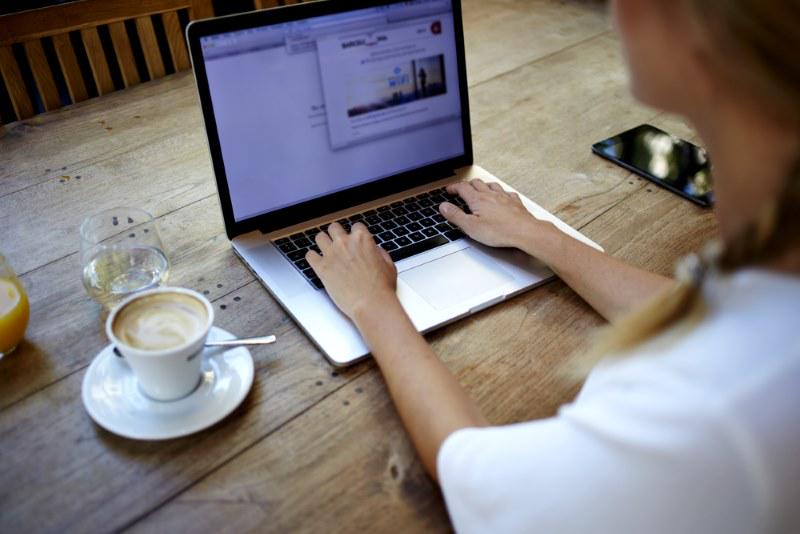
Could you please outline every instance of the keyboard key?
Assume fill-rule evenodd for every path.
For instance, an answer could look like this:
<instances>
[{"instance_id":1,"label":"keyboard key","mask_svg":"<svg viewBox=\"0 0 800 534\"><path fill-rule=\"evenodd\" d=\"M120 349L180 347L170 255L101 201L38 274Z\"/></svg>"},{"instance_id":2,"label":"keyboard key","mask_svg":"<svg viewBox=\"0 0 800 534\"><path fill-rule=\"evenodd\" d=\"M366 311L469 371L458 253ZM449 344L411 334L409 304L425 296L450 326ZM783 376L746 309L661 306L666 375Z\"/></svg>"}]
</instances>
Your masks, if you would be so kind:
<instances>
[{"instance_id":1,"label":"keyboard key","mask_svg":"<svg viewBox=\"0 0 800 534\"><path fill-rule=\"evenodd\" d=\"M424 218L422 214L418 212L413 212L408 215L409 216L407 217L413 221L418 221Z\"/></svg>"},{"instance_id":2,"label":"keyboard key","mask_svg":"<svg viewBox=\"0 0 800 534\"><path fill-rule=\"evenodd\" d=\"M432 219L430 218L426 218L428 219L424 219L419 223L424 227L430 227L435 226L436 222Z\"/></svg>"},{"instance_id":3,"label":"keyboard key","mask_svg":"<svg viewBox=\"0 0 800 534\"><path fill-rule=\"evenodd\" d=\"M364 217L372 216L376 215L377 212L374 210L368 210L362 213Z\"/></svg>"},{"instance_id":4,"label":"keyboard key","mask_svg":"<svg viewBox=\"0 0 800 534\"><path fill-rule=\"evenodd\" d=\"M405 246L397 250L390 252L390 255L395 262L448 243L447 239L443 235L439 235L416 243L410 246ZM399 245L399 239L397 241Z\"/></svg>"},{"instance_id":5,"label":"keyboard key","mask_svg":"<svg viewBox=\"0 0 800 534\"><path fill-rule=\"evenodd\" d=\"M450 224L446 222L436 224L435 228L439 231L443 233L453 229L455 228Z\"/></svg>"},{"instance_id":6,"label":"keyboard key","mask_svg":"<svg viewBox=\"0 0 800 534\"><path fill-rule=\"evenodd\" d=\"M396 244L401 247L405 247L412 244L412 242L409 238L405 237L400 237L395 240Z\"/></svg>"},{"instance_id":7,"label":"keyboard key","mask_svg":"<svg viewBox=\"0 0 800 534\"><path fill-rule=\"evenodd\" d=\"M441 203L446 201L447 200L443 195L439 194L435 194L430 197L431 201L436 205L441 204Z\"/></svg>"},{"instance_id":8,"label":"keyboard key","mask_svg":"<svg viewBox=\"0 0 800 534\"><path fill-rule=\"evenodd\" d=\"M422 193L417 195L416 198L419 199L424 199L428 197L429 195L429 193L428 192L424 192Z\"/></svg>"},{"instance_id":9,"label":"keyboard key","mask_svg":"<svg viewBox=\"0 0 800 534\"><path fill-rule=\"evenodd\" d=\"M418 210L422 208L417 203L412 201L413 202L408 202L405 206L406 209L410 212L418 211Z\"/></svg>"},{"instance_id":10,"label":"keyboard key","mask_svg":"<svg viewBox=\"0 0 800 534\"><path fill-rule=\"evenodd\" d=\"M321 255L321 251L317 245L315 244L308 248L308 250L310 250L316 252L316 253Z\"/></svg>"},{"instance_id":11,"label":"keyboard key","mask_svg":"<svg viewBox=\"0 0 800 534\"><path fill-rule=\"evenodd\" d=\"M372 235L373 239L376 244L381 244L381 243L386 240L382 238L378 235Z\"/></svg>"},{"instance_id":12,"label":"keyboard key","mask_svg":"<svg viewBox=\"0 0 800 534\"><path fill-rule=\"evenodd\" d=\"M315 273L314 273L313 269L309 268L302 270L302 274L308 279L310 279L316 277Z\"/></svg>"},{"instance_id":13,"label":"keyboard key","mask_svg":"<svg viewBox=\"0 0 800 534\"><path fill-rule=\"evenodd\" d=\"M297 261L301 259L304 259L306 251L304 250L296 250L287 254L287 257L293 262Z\"/></svg>"},{"instance_id":14,"label":"keyboard key","mask_svg":"<svg viewBox=\"0 0 800 534\"><path fill-rule=\"evenodd\" d=\"M418 203L421 207L425 208L426 207L430 207L434 204L430 198L424 198L420 200L419 199Z\"/></svg>"},{"instance_id":15,"label":"keyboard key","mask_svg":"<svg viewBox=\"0 0 800 534\"><path fill-rule=\"evenodd\" d=\"M411 222L409 218L405 216L399 216L394 219L394 222L398 224L399 225L403 225L407 224Z\"/></svg>"},{"instance_id":16,"label":"keyboard key","mask_svg":"<svg viewBox=\"0 0 800 534\"><path fill-rule=\"evenodd\" d=\"M439 213L437 213L433 216L433 220L437 223L445 222L446 220L444 216Z\"/></svg>"},{"instance_id":17,"label":"keyboard key","mask_svg":"<svg viewBox=\"0 0 800 534\"><path fill-rule=\"evenodd\" d=\"M323 289L324 286L320 279L316 277L313 278L309 280L317 289Z\"/></svg>"},{"instance_id":18,"label":"keyboard key","mask_svg":"<svg viewBox=\"0 0 800 534\"><path fill-rule=\"evenodd\" d=\"M455 229L444 233L445 236L452 241L465 237L465 235L462 231Z\"/></svg>"},{"instance_id":19,"label":"keyboard key","mask_svg":"<svg viewBox=\"0 0 800 534\"><path fill-rule=\"evenodd\" d=\"M390 211L390 206L382 206L378 208L377 207L377 212L379 213L387 211Z\"/></svg>"},{"instance_id":20,"label":"keyboard key","mask_svg":"<svg viewBox=\"0 0 800 534\"><path fill-rule=\"evenodd\" d=\"M400 237L407 235L410 231L407 228L403 227L398 227L393 230L394 234Z\"/></svg>"},{"instance_id":21,"label":"keyboard key","mask_svg":"<svg viewBox=\"0 0 800 534\"><path fill-rule=\"evenodd\" d=\"M304 237L304 234L302 233L296 233L289 236L293 241L298 239Z\"/></svg>"},{"instance_id":22,"label":"keyboard key","mask_svg":"<svg viewBox=\"0 0 800 534\"><path fill-rule=\"evenodd\" d=\"M429 217L434 216L436 213L433 208L429 207L427 207L418 212L427 217Z\"/></svg>"},{"instance_id":23,"label":"keyboard key","mask_svg":"<svg viewBox=\"0 0 800 534\"><path fill-rule=\"evenodd\" d=\"M378 234L378 237L383 241L389 241L394 239L395 237L393 233L388 231Z\"/></svg>"},{"instance_id":24,"label":"keyboard key","mask_svg":"<svg viewBox=\"0 0 800 534\"><path fill-rule=\"evenodd\" d=\"M274 243L279 246L285 244L285 243L289 243L289 239L284 237L285 238L280 238L275 241Z\"/></svg>"},{"instance_id":25,"label":"keyboard key","mask_svg":"<svg viewBox=\"0 0 800 534\"><path fill-rule=\"evenodd\" d=\"M375 235L380 233L384 231L382 227L377 224L369 226L368 225L368 230L371 234Z\"/></svg>"},{"instance_id":26,"label":"keyboard key","mask_svg":"<svg viewBox=\"0 0 800 534\"><path fill-rule=\"evenodd\" d=\"M402 206L402 202L398 201L394 202L393 202L389 205L393 208L397 208L401 206Z\"/></svg>"},{"instance_id":27,"label":"keyboard key","mask_svg":"<svg viewBox=\"0 0 800 534\"><path fill-rule=\"evenodd\" d=\"M299 248L306 248L310 246L312 244L310 240L304 237L294 240L294 244Z\"/></svg>"},{"instance_id":28,"label":"keyboard key","mask_svg":"<svg viewBox=\"0 0 800 534\"><path fill-rule=\"evenodd\" d=\"M414 231L418 231L422 229L422 225L417 222L413 222L405 226L407 229L413 232Z\"/></svg>"},{"instance_id":29,"label":"keyboard key","mask_svg":"<svg viewBox=\"0 0 800 534\"><path fill-rule=\"evenodd\" d=\"M427 237L432 237L439 234L435 228L428 227L430 228L425 228L422 230L422 234Z\"/></svg>"},{"instance_id":30,"label":"keyboard key","mask_svg":"<svg viewBox=\"0 0 800 534\"><path fill-rule=\"evenodd\" d=\"M385 242L380 245L384 250L389 251L396 250L399 246L392 241L388 241L386 242Z\"/></svg>"},{"instance_id":31,"label":"keyboard key","mask_svg":"<svg viewBox=\"0 0 800 534\"><path fill-rule=\"evenodd\" d=\"M294 262L296 267L301 270L301 271L309 268L310 266L306 260L302 259L295 262Z\"/></svg>"},{"instance_id":32,"label":"keyboard key","mask_svg":"<svg viewBox=\"0 0 800 534\"><path fill-rule=\"evenodd\" d=\"M290 242L287 242L280 245L279 246L280 250L285 253L289 253L295 250L296 250L296 246Z\"/></svg>"},{"instance_id":33,"label":"keyboard key","mask_svg":"<svg viewBox=\"0 0 800 534\"><path fill-rule=\"evenodd\" d=\"M382 227L386 230L391 230L397 227L397 224L393 221L389 220L382 223L381 226Z\"/></svg>"},{"instance_id":34,"label":"keyboard key","mask_svg":"<svg viewBox=\"0 0 800 534\"><path fill-rule=\"evenodd\" d=\"M421 232L413 232L408 236L411 240L415 242L421 241L425 238Z\"/></svg>"},{"instance_id":35,"label":"keyboard key","mask_svg":"<svg viewBox=\"0 0 800 534\"><path fill-rule=\"evenodd\" d=\"M384 221L393 219L396 216L390 211L385 211L387 212L382 212L377 215Z\"/></svg>"},{"instance_id":36,"label":"keyboard key","mask_svg":"<svg viewBox=\"0 0 800 534\"><path fill-rule=\"evenodd\" d=\"M402 207L398 207L392 210L392 212L397 216L402 216L407 214L408 212L407 208Z\"/></svg>"},{"instance_id":37,"label":"keyboard key","mask_svg":"<svg viewBox=\"0 0 800 534\"><path fill-rule=\"evenodd\" d=\"M374 225L379 224L382 220L381 218L376 215L370 215L372 216L367 216L365 219L366 223L370 225Z\"/></svg>"},{"instance_id":38,"label":"keyboard key","mask_svg":"<svg viewBox=\"0 0 800 534\"><path fill-rule=\"evenodd\" d=\"M349 217L349 220L354 223L355 222L362 220L364 217L364 215L360 213L358 214L356 214Z\"/></svg>"},{"instance_id":39,"label":"keyboard key","mask_svg":"<svg viewBox=\"0 0 800 534\"><path fill-rule=\"evenodd\" d=\"M344 225L348 223L348 220L345 218L343 218L336 221L337 222L341 225Z\"/></svg>"},{"instance_id":40,"label":"keyboard key","mask_svg":"<svg viewBox=\"0 0 800 534\"><path fill-rule=\"evenodd\" d=\"M320 233L321 230L318 228L311 228L313 229L306 230L305 232L306 236L310 239L313 240L316 235Z\"/></svg>"}]
</instances>

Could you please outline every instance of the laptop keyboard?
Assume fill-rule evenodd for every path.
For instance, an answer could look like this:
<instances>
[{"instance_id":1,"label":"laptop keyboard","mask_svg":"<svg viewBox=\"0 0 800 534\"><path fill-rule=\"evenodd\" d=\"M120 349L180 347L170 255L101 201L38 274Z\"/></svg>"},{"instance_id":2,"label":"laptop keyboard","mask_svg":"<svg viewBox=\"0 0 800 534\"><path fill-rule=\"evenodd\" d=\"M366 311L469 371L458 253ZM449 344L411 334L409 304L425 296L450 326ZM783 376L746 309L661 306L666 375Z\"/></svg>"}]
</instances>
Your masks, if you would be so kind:
<instances>
[{"instance_id":1,"label":"laptop keyboard","mask_svg":"<svg viewBox=\"0 0 800 534\"><path fill-rule=\"evenodd\" d=\"M439 212L438 207L442 202L447 201L458 206L466 212L470 213L466 203L459 196L448 194L443 187L353 215L336 221L342 225L346 231L350 231L352 224L359 222L365 224L378 245L388 252L394 262L419 254L463 237L463 233L456 227L450 224ZM314 287L322 289L323 285L304 258L308 249L320 252L315 242L315 235L327 229L327 224L300 232L275 240L274 243L285 257L293 264Z\"/></svg>"}]
</instances>

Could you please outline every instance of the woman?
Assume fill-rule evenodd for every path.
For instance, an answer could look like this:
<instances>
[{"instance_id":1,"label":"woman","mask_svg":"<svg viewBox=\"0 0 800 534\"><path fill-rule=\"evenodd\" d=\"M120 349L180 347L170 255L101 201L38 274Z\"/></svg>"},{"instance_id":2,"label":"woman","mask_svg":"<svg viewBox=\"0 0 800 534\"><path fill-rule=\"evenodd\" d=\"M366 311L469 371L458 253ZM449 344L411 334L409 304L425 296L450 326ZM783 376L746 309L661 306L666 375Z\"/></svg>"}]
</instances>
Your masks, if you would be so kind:
<instances>
[{"instance_id":1,"label":"woman","mask_svg":"<svg viewBox=\"0 0 800 534\"><path fill-rule=\"evenodd\" d=\"M460 531L625 532L800 532L800 57L800 2L763 0L619 0L611 2L631 75L632 92L641 102L685 117L697 128L714 161L716 208L722 243L685 263L676 281L638 269L591 249L530 216L517 197L478 180L450 187L469 204L471 215L448 203L440 205L441 213L477 241L493 246L516 247L542 260L613 325L596 352L625 358L606 358L594 368L576 401L549 419L492 428L409 321L395 295L396 269L361 224L348 234L336 223L316 238L323 256L310 252L307 259L323 281L332 299L360 330L385 377L392 398L427 470L441 485L454 526Z\"/></svg>"}]
</instances>

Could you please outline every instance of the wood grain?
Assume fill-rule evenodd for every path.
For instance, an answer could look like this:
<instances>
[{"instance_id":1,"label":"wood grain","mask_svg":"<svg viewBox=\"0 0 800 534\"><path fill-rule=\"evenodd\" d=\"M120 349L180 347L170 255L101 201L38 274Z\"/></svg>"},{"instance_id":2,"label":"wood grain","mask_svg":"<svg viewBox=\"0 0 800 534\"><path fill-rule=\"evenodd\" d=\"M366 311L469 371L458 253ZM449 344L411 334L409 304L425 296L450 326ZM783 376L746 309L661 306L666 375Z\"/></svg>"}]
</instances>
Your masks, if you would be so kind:
<instances>
[{"instance_id":1,"label":"wood grain","mask_svg":"<svg viewBox=\"0 0 800 534\"><path fill-rule=\"evenodd\" d=\"M117 61L125 87L140 83L140 78L133 54L129 36L124 22L115 22L108 25L110 35Z\"/></svg>"},{"instance_id":2,"label":"wood grain","mask_svg":"<svg viewBox=\"0 0 800 534\"><path fill-rule=\"evenodd\" d=\"M0 25L3 29L0 39L0 46L5 46L24 40L43 37L59 33L93 28L98 25L121 21L140 16L187 8L198 1L186 0L140 0L133 2L126 0L79 0L58 5L28 10L12 14L0 16ZM209 0L202 0L199 4L210 4Z\"/></svg>"},{"instance_id":3,"label":"wood grain","mask_svg":"<svg viewBox=\"0 0 800 534\"><path fill-rule=\"evenodd\" d=\"M25 341L17 353L0 360L0 404L0 531L102 530L199 531L450 531L440 492L423 472L389 400L381 376L371 361L336 372L234 255L224 233L191 73L180 73L10 125L0 136L0 223L3 251L20 273L31 300L32 317ZM589 154L591 142L644 120L691 139L693 134L686 125L635 104L628 95L618 43L598 2L530 0L464 1L475 160L598 241L612 254L668 275L676 258L696 247L715 232L712 215ZM140 206L155 214L172 264L170 283L200 290L213 300L219 325L239 335L277 333L279 344L254 350L257 380L243 406L220 424L186 439L138 443L113 436L93 424L80 404L80 386L87 364L106 343L102 330L103 314L80 285L77 228L83 215L122 203ZM584 347L601 319L562 282L554 282L428 335L434 348L495 424L549 416L575 396L581 381L566 372L572 354Z\"/></svg>"},{"instance_id":4,"label":"wood grain","mask_svg":"<svg viewBox=\"0 0 800 534\"><path fill-rule=\"evenodd\" d=\"M85 82L81 73L72 43L68 33L54 35L52 39L56 55L58 59L72 103L82 102L88 98Z\"/></svg>"},{"instance_id":5,"label":"wood grain","mask_svg":"<svg viewBox=\"0 0 800 534\"><path fill-rule=\"evenodd\" d=\"M30 68L43 106L45 110L50 110L57 109L61 104L57 88L41 42L40 40L32 40L24 42L23 44Z\"/></svg>"},{"instance_id":6,"label":"wood grain","mask_svg":"<svg viewBox=\"0 0 800 534\"><path fill-rule=\"evenodd\" d=\"M176 71L186 70L191 67L184 37L176 11L162 14L162 19L172 58Z\"/></svg>"},{"instance_id":7,"label":"wood grain","mask_svg":"<svg viewBox=\"0 0 800 534\"><path fill-rule=\"evenodd\" d=\"M26 90L20 70L10 46L0 46L0 69L5 85L10 97L14 111L19 119L24 119L33 116L34 112L31 100Z\"/></svg>"},{"instance_id":8,"label":"wood grain","mask_svg":"<svg viewBox=\"0 0 800 534\"><path fill-rule=\"evenodd\" d=\"M141 46L145 59L147 69L151 79L159 78L165 76L165 69L156 37L152 21L149 16L135 18L135 23Z\"/></svg>"},{"instance_id":9,"label":"wood grain","mask_svg":"<svg viewBox=\"0 0 800 534\"><path fill-rule=\"evenodd\" d=\"M109 93L115 90L102 44L96 27L81 29L81 35L98 93L102 95Z\"/></svg>"}]
</instances>

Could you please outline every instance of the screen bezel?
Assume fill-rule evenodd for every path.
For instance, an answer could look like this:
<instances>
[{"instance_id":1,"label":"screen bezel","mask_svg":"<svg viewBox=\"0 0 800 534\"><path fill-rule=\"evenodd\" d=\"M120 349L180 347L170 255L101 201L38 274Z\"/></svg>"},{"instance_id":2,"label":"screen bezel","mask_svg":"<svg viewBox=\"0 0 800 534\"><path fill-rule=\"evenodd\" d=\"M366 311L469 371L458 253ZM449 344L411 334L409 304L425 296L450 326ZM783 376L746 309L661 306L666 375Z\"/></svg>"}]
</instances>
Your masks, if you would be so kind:
<instances>
[{"instance_id":1,"label":"screen bezel","mask_svg":"<svg viewBox=\"0 0 800 534\"><path fill-rule=\"evenodd\" d=\"M267 233L408 189L436 181L453 173L455 169L473 164L473 159L462 20L460 0L451 0L455 33L464 153L459 156L397 174L243 220L235 221L222 154L200 42L202 37L218 34L390 4L400 3L396 0L321 0L311 2L191 22L187 27L186 34L207 134L208 143L227 235L231 238L257 229Z\"/></svg>"},{"instance_id":2,"label":"screen bezel","mask_svg":"<svg viewBox=\"0 0 800 534\"><path fill-rule=\"evenodd\" d=\"M619 144L618 138L622 136L633 132L639 130L649 131L669 135L669 133L649 124L642 124L640 125L597 142L592 145L592 152L597 155L622 167L688 200L702 207L713 207L713 190L701 196L695 196L688 193L666 181L657 177L646 170L628 161L608 153L603 150L603 146L608 142L616 140L615 144ZM682 143L686 144L696 150L701 149L696 145L683 139L677 139ZM710 169L710 165L706 163L706 166Z\"/></svg>"}]
</instances>

